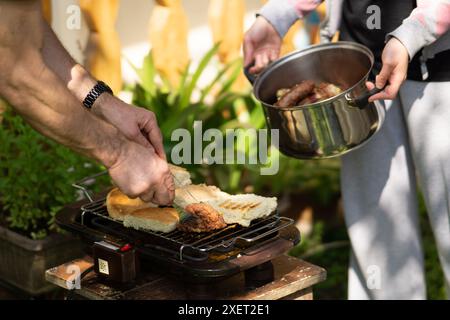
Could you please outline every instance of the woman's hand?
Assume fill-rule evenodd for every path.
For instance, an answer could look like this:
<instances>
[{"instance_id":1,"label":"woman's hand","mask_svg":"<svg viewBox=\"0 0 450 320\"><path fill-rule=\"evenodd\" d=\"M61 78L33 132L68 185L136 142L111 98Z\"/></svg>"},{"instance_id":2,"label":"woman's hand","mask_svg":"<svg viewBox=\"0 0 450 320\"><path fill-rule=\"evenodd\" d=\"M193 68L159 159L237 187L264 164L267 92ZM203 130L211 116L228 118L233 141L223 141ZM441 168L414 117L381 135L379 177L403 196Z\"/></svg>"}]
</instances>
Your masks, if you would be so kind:
<instances>
[{"instance_id":1,"label":"woman's hand","mask_svg":"<svg viewBox=\"0 0 450 320\"><path fill-rule=\"evenodd\" d=\"M249 71L254 74L260 73L270 62L276 60L279 56L282 40L280 36L272 25L263 17L259 16L253 25L246 33L244 39L244 64L246 67L250 65L254 62L254 64Z\"/></svg>"},{"instance_id":2,"label":"woman's hand","mask_svg":"<svg viewBox=\"0 0 450 320\"><path fill-rule=\"evenodd\" d=\"M384 49L382 55L382 69L376 79L375 84L368 82L367 86L370 91L376 86L378 88L382 88L387 84L386 88L381 92L370 97L369 102L372 102L376 100L391 100L395 99L403 82L405 81L407 75L409 60L409 55L407 50L403 44L398 39L393 37L389 40Z\"/></svg>"}]
</instances>

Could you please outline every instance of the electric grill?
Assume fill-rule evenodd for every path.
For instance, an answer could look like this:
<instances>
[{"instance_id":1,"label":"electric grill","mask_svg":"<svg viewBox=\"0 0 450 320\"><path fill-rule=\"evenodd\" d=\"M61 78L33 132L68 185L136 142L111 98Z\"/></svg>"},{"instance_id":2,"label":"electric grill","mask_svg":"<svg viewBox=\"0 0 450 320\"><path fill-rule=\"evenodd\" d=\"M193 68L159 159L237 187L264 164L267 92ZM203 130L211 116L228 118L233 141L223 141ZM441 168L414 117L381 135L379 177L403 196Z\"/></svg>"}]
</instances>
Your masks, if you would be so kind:
<instances>
[{"instance_id":1,"label":"electric grill","mask_svg":"<svg viewBox=\"0 0 450 320\"><path fill-rule=\"evenodd\" d=\"M300 237L299 232L293 225L293 220L282 216L275 212L268 217L255 220L248 228L237 225L230 225L223 229L208 233L187 233L176 230L169 233L165 233L140 230L124 227L122 223L109 217L105 203L106 192L91 196L89 191L80 184L73 185L83 191L88 199L66 206L56 216L56 223L62 228L80 236L88 244L88 248L95 248L89 252L95 256L99 245L105 244L109 253L105 256L110 258L111 252L117 251L121 255L130 251L136 254L136 264L131 263L134 268L139 266L162 272L166 275L176 277L184 282L201 284L230 277L244 271L247 281L260 284L273 280L273 268L270 261L283 254L299 242ZM123 269L124 261L129 261L125 264L130 264L129 258L116 258ZM101 266L96 265L96 272L101 275ZM132 279L128 275L121 279Z\"/></svg>"}]
</instances>

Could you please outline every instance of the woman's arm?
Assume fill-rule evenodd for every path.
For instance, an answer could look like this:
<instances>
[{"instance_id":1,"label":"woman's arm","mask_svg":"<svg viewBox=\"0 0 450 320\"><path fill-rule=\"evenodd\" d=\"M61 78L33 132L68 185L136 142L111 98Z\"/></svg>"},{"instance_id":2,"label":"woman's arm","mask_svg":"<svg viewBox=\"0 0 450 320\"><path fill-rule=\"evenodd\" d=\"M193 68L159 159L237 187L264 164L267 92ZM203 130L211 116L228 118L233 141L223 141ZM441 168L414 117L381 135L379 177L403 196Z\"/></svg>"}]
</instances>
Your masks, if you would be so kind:
<instances>
[{"instance_id":1,"label":"woman's arm","mask_svg":"<svg viewBox=\"0 0 450 320\"><path fill-rule=\"evenodd\" d=\"M250 29L246 32L244 40L244 63L246 67L251 66L249 70L252 73L259 73L272 61L277 59L279 55L282 43L282 39L290 28L296 21L315 9L323 0L271 0L262 8L257 19Z\"/></svg>"},{"instance_id":2,"label":"woman's arm","mask_svg":"<svg viewBox=\"0 0 450 320\"><path fill-rule=\"evenodd\" d=\"M309 13L316 9L320 5L323 0L271 0L260 10L259 14L268 20L274 27L280 36L282 39L290 28L297 20L305 17Z\"/></svg>"},{"instance_id":3,"label":"woman's arm","mask_svg":"<svg viewBox=\"0 0 450 320\"><path fill-rule=\"evenodd\" d=\"M382 88L389 82L384 91L371 97L368 101L381 100L391 100L396 97L402 84L406 79L409 61L416 55L418 51L432 43L449 30L450 26L450 0L418 0L418 4L409 17L403 21L402 25L393 32L387 35L390 37L383 51L382 58L383 65L375 83L368 83L368 88L371 89L375 87Z\"/></svg>"},{"instance_id":4,"label":"woman's arm","mask_svg":"<svg viewBox=\"0 0 450 320\"><path fill-rule=\"evenodd\" d=\"M418 51L432 43L449 30L450 26L450 0L417 0L417 9L414 9L409 17L403 21L402 25L387 36L396 37L406 48L411 59L415 56Z\"/></svg>"}]
</instances>

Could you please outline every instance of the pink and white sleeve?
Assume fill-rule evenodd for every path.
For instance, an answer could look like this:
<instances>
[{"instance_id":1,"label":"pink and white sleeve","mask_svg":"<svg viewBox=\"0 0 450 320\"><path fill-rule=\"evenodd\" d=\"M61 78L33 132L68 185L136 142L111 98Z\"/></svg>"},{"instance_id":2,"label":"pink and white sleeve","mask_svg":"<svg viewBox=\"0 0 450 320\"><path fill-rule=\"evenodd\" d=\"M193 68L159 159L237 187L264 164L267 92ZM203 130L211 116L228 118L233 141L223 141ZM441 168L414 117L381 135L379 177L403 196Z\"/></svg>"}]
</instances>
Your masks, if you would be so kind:
<instances>
[{"instance_id":1,"label":"pink and white sleeve","mask_svg":"<svg viewBox=\"0 0 450 320\"><path fill-rule=\"evenodd\" d=\"M400 40L407 49L411 59L415 56L414 55L424 47L429 45L435 41L450 29L450 0L417 0L417 9L414 9L409 17L403 21L402 25L387 36L393 36Z\"/></svg>"},{"instance_id":2,"label":"pink and white sleeve","mask_svg":"<svg viewBox=\"0 0 450 320\"><path fill-rule=\"evenodd\" d=\"M312 11L318 7L318 5L324 0L271 0L263 7L258 14L262 16L271 23L280 35L282 38L286 34L289 29L297 20L302 18Z\"/></svg>"}]
</instances>

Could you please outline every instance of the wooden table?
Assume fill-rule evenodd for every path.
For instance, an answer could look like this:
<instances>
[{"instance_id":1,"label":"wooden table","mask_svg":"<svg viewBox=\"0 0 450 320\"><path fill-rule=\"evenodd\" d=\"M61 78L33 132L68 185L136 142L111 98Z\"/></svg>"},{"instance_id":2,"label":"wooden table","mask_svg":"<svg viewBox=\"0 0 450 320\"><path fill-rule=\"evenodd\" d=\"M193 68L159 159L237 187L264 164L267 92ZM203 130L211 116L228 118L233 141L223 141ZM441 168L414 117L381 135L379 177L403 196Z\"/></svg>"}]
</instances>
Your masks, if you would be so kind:
<instances>
[{"instance_id":1,"label":"wooden table","mask_svg":"<svg viewBox=\"0 0 450 320\"><path fill-rule=\"evenodd\" d=\"M218 283L213 283L220 293L216 298L220 299L257 300L276 300L280 299L297 300L313 300L313 286L326 279L326 270L294 257L283 255L273 260L275 277L274 281L255 289L246 289L244 283L244 275L240 274ZM180 282L154 273L142 273L135 284L122 286L113 285L102 282L98 279L94 272L89 272L81 282L81 289L75 290L75 294L86 299L99 300L117 300L121 299L130 300L163 300L167 299L180 300L188 299L185 288ZM92 260L89 256L69 262L46 271L46 280L68 290L68 281L74 278L73 271L78 270L82 272L92 266Z\"/></svg>"}]
</instances>

